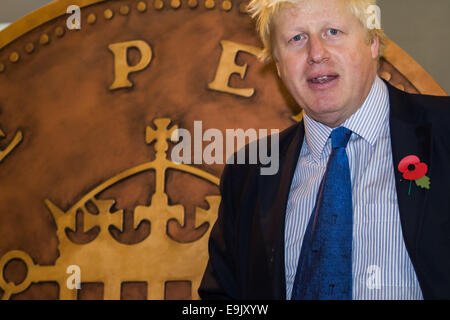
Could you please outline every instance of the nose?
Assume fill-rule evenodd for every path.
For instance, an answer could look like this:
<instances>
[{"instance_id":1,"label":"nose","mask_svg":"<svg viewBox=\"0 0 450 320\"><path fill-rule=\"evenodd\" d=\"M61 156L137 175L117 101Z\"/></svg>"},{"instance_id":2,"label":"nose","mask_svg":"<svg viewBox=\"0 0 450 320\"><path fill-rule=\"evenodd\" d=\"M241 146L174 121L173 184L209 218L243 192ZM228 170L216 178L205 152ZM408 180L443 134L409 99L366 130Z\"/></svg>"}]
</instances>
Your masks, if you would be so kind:
<instances>
[{"instance_id":1,"label":"nose","mask_svg":"<svg viewBox=\"0 0 450 320\"><path fill-rule=\"evenodd\" d=\"M309 64L319 64L325 62L329 60L329 54L327 50L326 45L321 37L314 36L310 36L309 43L309 58L308 60Z\"/></svg>"}]
</instances>

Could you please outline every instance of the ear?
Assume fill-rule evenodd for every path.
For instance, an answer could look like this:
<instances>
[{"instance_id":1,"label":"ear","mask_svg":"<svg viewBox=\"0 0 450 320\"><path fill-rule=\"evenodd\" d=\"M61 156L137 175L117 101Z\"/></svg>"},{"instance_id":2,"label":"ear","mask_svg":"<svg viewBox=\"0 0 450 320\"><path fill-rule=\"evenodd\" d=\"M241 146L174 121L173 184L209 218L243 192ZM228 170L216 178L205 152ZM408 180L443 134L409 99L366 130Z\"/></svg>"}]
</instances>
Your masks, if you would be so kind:
<instances>
[{"instance_id":1,"label":"ear","mask_svg":"<svg viewBox=\"0 0 450 320\"><path fill-rule=\"evenodd\" d=\"M277 73L280 78L281 78L280 68L278 60L277 61L274 57L274 61L277 69Z\"/></svg>"},{"instance_id":2,"label":"ear","mask_svg":"<svg viewBox=\"0 0 450 320\"><path fill-rule=\"evenodd\" d=\"M280 78L281 78L281 74L280 69L281 69L276 48L273 48L272 51L272 55L271 53L272 59L274 62L277 69L277 73Z\"/></svg>"},{"instance_id":3,"label":"ear","mask_svg":"<svg viewBox=\"0 0 450 320\"><path fill-rule=\"evenodd\" d=\"M272 58L274 62L277 69L277 73L280 78L281 78L281 66L279 60L275 51L275 49L272 53Z\"/></svg>"},{"instance_id":4,"label":"ear","mask_svg":"<svg viewBox=\"0 0 450 320\"><path fill-rule=\"evenodd\" d=\"M371 54L373 59L377 59L378 58L379 46L379 38L380 37L376 36L372 39L370 46L371 46Z\"/></svg>"}]
</instances>

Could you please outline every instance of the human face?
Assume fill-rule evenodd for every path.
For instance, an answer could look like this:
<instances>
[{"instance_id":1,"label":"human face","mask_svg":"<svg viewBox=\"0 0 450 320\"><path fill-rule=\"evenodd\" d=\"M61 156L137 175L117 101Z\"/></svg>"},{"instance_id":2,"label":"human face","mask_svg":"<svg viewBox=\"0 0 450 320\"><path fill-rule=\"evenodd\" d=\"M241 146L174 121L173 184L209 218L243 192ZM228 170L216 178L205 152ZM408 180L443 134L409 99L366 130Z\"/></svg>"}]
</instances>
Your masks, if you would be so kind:
<instances>
[{"instance_id":1,"label":"human face","mask_svg":"<svg viewBox=\"0 0 450 320\"><path fill-rule=\"evenodd\" d=\"M307 1L303 0L297 5L282 9L274 18L273 25L273 38L274 58L279 75L297 103L302 107L308 116L332 128L339 126L361 106L368 95L376 74L379 41L377 37L368 44L366 33L358 18L351 13L344 0L319 0Z\"/></svg>"}]
</instances>

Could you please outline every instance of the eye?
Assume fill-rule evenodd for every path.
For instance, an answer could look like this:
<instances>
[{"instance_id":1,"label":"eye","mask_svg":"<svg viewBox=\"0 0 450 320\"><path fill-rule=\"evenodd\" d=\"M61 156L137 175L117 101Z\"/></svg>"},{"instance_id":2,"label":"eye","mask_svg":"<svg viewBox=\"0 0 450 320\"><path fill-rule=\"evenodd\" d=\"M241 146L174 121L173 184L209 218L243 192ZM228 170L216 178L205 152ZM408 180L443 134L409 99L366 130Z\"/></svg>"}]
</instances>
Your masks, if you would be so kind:
<instances>
[{"instance_id":1,"label":"eye","mask_svg":"<svg viewBox=\"0 0 450 320\"><path fill-rule=\"evenodd\" d=\"M328 29L327 31L327 35L334 36L336 36L341 33L339 30L331 28L332 29Z\"/></svg>"},{"instance_id":2,"label":"eye","mask_svg":"<svg viewBox=\"0 0 450 320\"><path fill-rule=\"evenodd\" d=\"M303 36L299 34L297 35L290 39L292 40L289 41L295 41L293 42L301 41L303 38Z\"/></svg>"}]
</instances>

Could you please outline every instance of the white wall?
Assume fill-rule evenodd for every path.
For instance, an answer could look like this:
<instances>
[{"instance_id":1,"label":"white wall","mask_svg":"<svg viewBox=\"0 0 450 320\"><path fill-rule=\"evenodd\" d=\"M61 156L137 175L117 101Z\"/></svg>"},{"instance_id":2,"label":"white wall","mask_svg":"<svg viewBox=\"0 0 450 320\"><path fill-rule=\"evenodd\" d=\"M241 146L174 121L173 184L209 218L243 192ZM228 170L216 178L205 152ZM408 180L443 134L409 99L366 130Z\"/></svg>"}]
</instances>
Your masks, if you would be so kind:
<instances>
[{"instance_id":1,"label":"white wall","mask_svg":"<svg viewBox=\"0 0 450 320\"><path fill-rule=\"evenodd\" d=\"M0 23L0 31L5 28L10 24L8 23Z\"/></svg>"},{"instance_id":2,"label":"white wall","mask_svg":"<svg viewBox=\"0 0 450 320\"><path fill-rule=\"evenodd\" d=\"M378 0L382 15L382 24L386 34L419 63L441 86L446 92L450 95L450 13L450 0Z\"/></svg>"}]
</instances>

